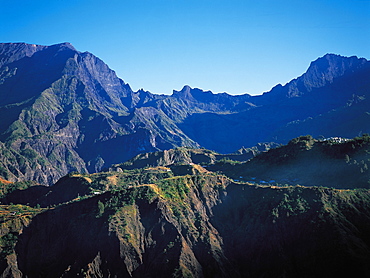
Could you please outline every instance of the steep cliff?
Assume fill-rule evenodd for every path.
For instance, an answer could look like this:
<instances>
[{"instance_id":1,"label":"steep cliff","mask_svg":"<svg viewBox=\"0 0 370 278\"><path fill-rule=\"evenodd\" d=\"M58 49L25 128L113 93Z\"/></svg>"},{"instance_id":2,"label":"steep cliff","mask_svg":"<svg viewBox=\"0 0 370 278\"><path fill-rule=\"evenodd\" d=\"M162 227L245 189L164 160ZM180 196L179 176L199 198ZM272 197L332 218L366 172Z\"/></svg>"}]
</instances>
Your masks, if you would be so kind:
<instances>
[{"instance_id":1,"label":"steep cliff","mask_svg":"<svg viewBox=\"0 0 370 278\"><path fill-rule=\"evenodd\" d=\"M151 167L147 168L85 175L74 174L60 180L54 187L45 187L45 192L31 188L10 193L2 202L28 202L33 207L38 201L44 209L35 209L37 213L21 232L12 232L16 236L10 245L2 245L3 277L11 270L19 276L36 277L186 277L329 277L341 275L366 276L369 270L370 248L370 191L365 189L343 190L315 187L291 186L279 187L236 183L226 177L206 171L180 174L165 167ZM9 216L19 219L19 215Z\"/></svg>"},{"instance_id":2,"label":"steep cliff","mask_svg":"<svg viewBox=\"0 0 370 278\"><path fill-rule=\"evenodd\" d=\"M145 103L159 98L147 92L133 92L130 87L117 77L115 73L99 59L90 53L80 53L67 43L50 46L35 46L24 44L1 44L0 57L2 66L0 73L0 116L2 120L0 124L0 139L3 148L1 166L3 177L10 180L31 179L47 184L53 183L61 176L71 171L90 172L98 171L104 166L124 161L143 151L153 151L183 145L196 146L196 144L183 134L168 118L163 112L152 107L139 107Z\"/></svg>"}]
</instances>

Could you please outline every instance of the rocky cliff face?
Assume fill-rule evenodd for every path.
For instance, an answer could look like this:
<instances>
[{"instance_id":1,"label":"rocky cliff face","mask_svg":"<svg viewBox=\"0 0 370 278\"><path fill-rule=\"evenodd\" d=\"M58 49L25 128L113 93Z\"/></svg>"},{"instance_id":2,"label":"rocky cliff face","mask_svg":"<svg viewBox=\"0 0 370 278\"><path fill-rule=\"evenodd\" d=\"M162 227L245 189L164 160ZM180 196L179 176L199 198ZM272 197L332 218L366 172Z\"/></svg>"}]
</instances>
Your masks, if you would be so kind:
<instances>
[{"instance_id":1,"label":"rocky cliff face","mask_svg":"<svg viewBox=\"0 0 370 278\"><path fill-rule=\"evenodd\" d=\"M32 219L23 224L22 233L14 230L15 240L11 241L3 237L1 242L2 260L1 270L4 277L11 269L14 276L41 277L193 277L309 277L345 275L366 276L369 270L370 190L341 190L316 187L289 186L283 187L252 185L244 183L236 183L225 177L209 172L181 175L168 170L164 167L120 171L88 175L71 175L62 179L55 187L47 187L37 192L32 188L11 193L3 202L27 202L33 207L37 201L50 209L33 209ZM24 213L18 214L22 205L17 205L16 214L12 215L8 208L1 211L1 215L16 220L24 217Z\"/></svg>"},{"instance_id":2,"label":"rocky cliff face","mask_svg":"<svg viewBox=\"0 0 370 278\"><path fill-rule=\"evenodd\" d=\"M183 134L166 116L163 112L151 107L137 107L156 98L153 94L140 92L134 94L129 86L119 79L111 69L99 59L90 53L79 53L69 43L45 47L22 44L2 44L1 55L0 101L1 99L0 115L3 120L0 125L1 139L6 151L2 160L2 176L11 180L26 178L49 184L56 181L60 176L71 171L89 172L98 171L104 166L123 161L142 151L152 151L183 145L195 146L196 144Z\"/></svg>"},{"instance_id":3,"label":"rocky cliff face","mask_svg":"<svg viewBox=\"0 0 370 278\"><path fill-rule=\"evenodd\" d=\"M304 134L353 137L359 133L369 131L367 123L369 119L368 103L370 66L368 60L329 54L313 62L305 74L283 86L279 85L262 96L215 94L186 86L181 91L175 91L171 96L157 95L141 90L133 92L128 84L123 81L102 61L89 52L80 53L69 43L47 46L41 46L17 43L13 44L0 44L0 147L2 151L0 162L0 175L12 181L30 179L46 184L52 184L61 176L71 171L86 172L96 172L113 164L123 162L140 153L170 149L181 146L209 148L221 153L230 153L244 146L250 147L260 142L272 142L285 143L292 138Z\"/></svg>"}]
</instances>

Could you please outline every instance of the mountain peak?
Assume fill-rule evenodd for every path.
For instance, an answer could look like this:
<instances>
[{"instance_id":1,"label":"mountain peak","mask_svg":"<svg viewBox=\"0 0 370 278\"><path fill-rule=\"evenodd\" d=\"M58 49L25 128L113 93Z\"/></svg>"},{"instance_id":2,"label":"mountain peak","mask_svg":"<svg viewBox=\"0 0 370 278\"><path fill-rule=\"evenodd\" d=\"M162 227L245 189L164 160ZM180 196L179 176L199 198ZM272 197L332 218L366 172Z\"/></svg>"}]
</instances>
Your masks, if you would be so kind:
<instances>
[{"instance_id":1,"label":"mountain peak","mask_svg":"<svg viewBox=\"0 0 370 278\"><path fill-rule=\"evenodd\" d=\"M25 57L29 57L33 56L37 52L48 50L54 50L61 51L68 50L77 51L73 46L73 45L67 42L57 44L49 46L33 44L29 44L24 42L18 42L16 43L0 43L0 67L6 64L8 64L21 59Z\"/></svg>"},{"instance_id":2,"label":"mountain peak","mask_svg":"<svg viewBox=\"0 0 370 278\"><path fill-rule=\"evenodd\" d=\"M186 89L186 91L191 90L193 89L188 85L184 85L184 86L181 90L181 91L185 91Z\"/></svg>"},{"instance_id":3,"label":"mountain peak","mask_svg":"<svg viewBox=\"0 0 370 278\"><path fill-rule=\"evenodd\" d=\"M64 49L64 48L68 48L72 50L77 51L71 43L67 42L62 42L64 43L60 43L50 46L51 47L58 47Z\"/></svg>"},{"instance_id":4,"label":"mountain peak","mask_svg":"<svg viewBox=\"0 0 370 278\"><path fill-rule=\"evenodd\" d=\"M0 48L1 50L6 49L16 49L26 51L24 50L29 50L34 52L42 50L46 48L58 47L61 48L68 48L76 51L76 50L72 44L68 42L65 42L52 45L49 46L36 44L31 44L23 42L17 42L15 43L0 43Z\"/></svg>"},{"instance_id":5,"label":"mountain peak","mask_svg":"<svg viewBox=\"0 0 370 278\"><path fill-rule=\"evenodd\" d=\"M188 85L186 85L179 91L173 90L173 96L187 99L192 98L196 98L203 97L207 95L209 96L211 95L215 95L210 91L205 91L199 88L192 88Z\"/></svg>"},{"instance_id":6,"label":"mountain peak","mask_svg":"<svg viewBox=\"0 0 370 278\"><path fill-rule=\"evenodd\" d=\"M354 67L360 66L365 63L367 62L367 60L363 58L358 58L357 56L353 56L349 57L338 55L339 54L328 53L312 62L311 62L307 72L312 68L315 67L319 68L321 70L327 70L331 68L339 70L344 71L349 68Z\"/></svg>"},{"instance_id":7,"label":"mountain peak","mask_svg":"<svg viewBox=\"0 0 370 278\"><path fill-rule=\"evenodd\" d=\"M363 58L359 58L355 56L347 57L335 54L329 53L317 59L311 63L306 73L303 75L306 85L312 85L315 87L319 87L325 85L323 84L332 83L334 79L359 69L363 67L368 61Z\"/></svg>"},{"instance_id":8,"label":"mountain peak","mask_svg":"<svg viewBox=\"0 0 370 278\"><path fill-rule=\"evenodd\" d=\"M185 95L189 95L192 89L189 85L184 85L184 86L180 91L174 90L173 89L173 94L174 96Z\"/></svg>"},{"instance_id":9,"label":"mountain peak","mask_svg":"<svg viewBox=\"0 0 370 278\"><path fill-rule=\"evenodd\" d=\"M193 90L190 86L186 85L179 91L175 90L173 90L172 96L183 99L188 99L186 100L193 99L193 96L191 91Z\"/></svg>"}]
</instances>

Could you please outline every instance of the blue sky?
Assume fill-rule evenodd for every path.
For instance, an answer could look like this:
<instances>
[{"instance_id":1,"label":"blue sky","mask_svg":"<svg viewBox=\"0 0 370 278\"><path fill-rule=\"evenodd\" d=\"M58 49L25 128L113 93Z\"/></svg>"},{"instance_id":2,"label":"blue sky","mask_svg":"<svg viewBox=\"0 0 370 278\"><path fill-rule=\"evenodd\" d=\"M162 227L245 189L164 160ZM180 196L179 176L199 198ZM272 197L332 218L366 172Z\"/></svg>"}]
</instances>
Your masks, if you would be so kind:
<instances>
[{"instance_id":1,"label":"blue sky","mask_svg":"<svg viewBox=\"0 0 370 278\"><path fill-rule=\"evenodd\" d=\"M261 94L279 83L284 84L305 72L311 61L327 53L334 53L346 56L354 55L370 59L370 0L319 0L292 0L288 1L280 0L239 1L229 0L104 0L56 0L52 1L0 0L0 42L22 42L49 45L67 41L73 44L77 50L91 52L107 63L117 74L135 90L142 88L157 94L171 94L173 89L180 90L185 84L196 87L217 92Z\"/></svg>"}]
</instances>

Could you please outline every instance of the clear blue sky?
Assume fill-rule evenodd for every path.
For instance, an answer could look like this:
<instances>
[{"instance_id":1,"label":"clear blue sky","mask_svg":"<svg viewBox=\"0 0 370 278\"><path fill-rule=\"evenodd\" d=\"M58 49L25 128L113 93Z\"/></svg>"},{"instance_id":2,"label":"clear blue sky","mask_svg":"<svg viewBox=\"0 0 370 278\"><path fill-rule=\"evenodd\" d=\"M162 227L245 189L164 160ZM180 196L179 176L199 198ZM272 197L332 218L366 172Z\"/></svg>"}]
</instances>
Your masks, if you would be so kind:
<instances>
[{"instance_id":1,"label":"clear blue sky","mask_svg":"<svg viewBox=\"0 0 370 278\"><path fill-rule=\"evenodd\" d=\"M333 53L349 56L354 55L370 59L370 0L289 0L234 1L230 0L94 0L50 0L46 1L28 0L0 0L0 42L23 42L47 45L69 41L80 51L89 51L105 61L117 74L135 90L141 88L159 94L171 94L173 89L180 90L184 84L216 92L261 94L279 83L284 84L305 72L311 61L327 53Z\"/></svg>"}]
</instances>

